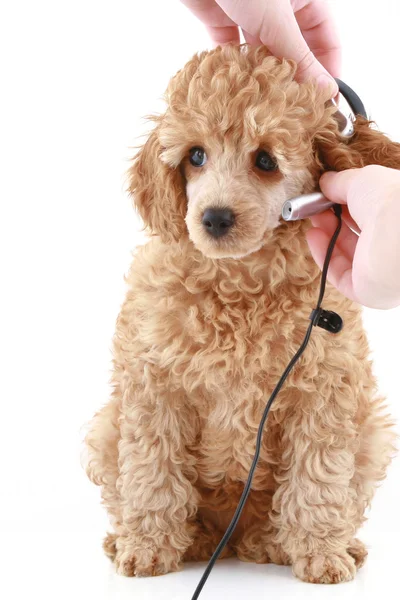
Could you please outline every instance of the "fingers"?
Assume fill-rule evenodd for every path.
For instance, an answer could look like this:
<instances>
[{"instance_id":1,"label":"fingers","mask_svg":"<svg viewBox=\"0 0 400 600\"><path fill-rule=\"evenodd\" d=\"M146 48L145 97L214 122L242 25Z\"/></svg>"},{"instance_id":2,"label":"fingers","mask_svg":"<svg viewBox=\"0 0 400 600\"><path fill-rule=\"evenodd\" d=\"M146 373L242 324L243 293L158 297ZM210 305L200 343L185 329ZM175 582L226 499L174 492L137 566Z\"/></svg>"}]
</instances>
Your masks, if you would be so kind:
<instances>
[{"instance_id":1,"label":"fingers","mask_svg":"<svg viewBox=\"0 0 400 600\"><path fill-rule=\"evenodd\" d=\"M343 204L348 204L349 213L361 230L365 228L366 223L374 219L385 198L391 196L388 191L394 182L398 189L400 186L400 177L395 171L396 179L392 182L392 177L391 170L377 165L370 165L366 167L338 172L328 172L323 175L320 180L320 188L324 195L330 200L336 203Z\"/></svg>"},{"instance_id":2,"label":"fingers","mask_svg":"<svg viewBox=\"0 0 400 600\"><path fill-rule=\"evenodd\" d=\"M218 27L206 26L206 28L214 46L222 45L230 43L236 44L240 44L240 36L238 27L231 26L223 27Z\"/></svg>"},{"instance_id":3,"label":"fingers","mask_svg":"<svg viewBox=\"0 0 400 600\"><path fill-rule=\"evenodd\" d=\"M352 231L345 221L342 225L341 231L337 240L335 247L337 249L346 256L349 260L353 260L359 238L357 234ZM337 219L331 211L328 211L322 214L314 216L311 220L314 227L322 231L331 239L338 223Z\"/></svg>"},{"instance_id":4,"label":"fingers","mask_svg":"<svg viewBox=\"0 0 400 600\"><path fill-rule=\"evenodd\" d=\"M321 190L326 197L333 202L341 204L347 204L352 185L355 181L361 169L350 169L340 172L327 172L323 174L319 181Z\"/></svg>"},{"instance_id":5,"label":"fingers","mask_svg":"<svg viewBox=\"0 0 400 600\"><path fill-rule=\"evenodd\" d=\"M188 9L206 25L222 27L231 26L236 26L236 22L232 21L227 14L218 4L215 0L181 0L181 3L185 5Z\"/></svg>"},{"instance_id":6,"label":"fingers","mask_svg":"<svg viewBox=\"0 0 400 600\"><path fill-rule=\"evenodd\" d=\"M232 21L217 3L213 0L181 0L182 3L205 25L214 46L230 43L238 44L240 41L239 30L235 22Z\"/></svg>"},{"instance_id":7,"label":"fingers","mask_svg":"<svg viewBox=\"0 0 400 600\"><path fill-rule=\"evenodd\" d=\"M347 224L350 229L359 236L361 232L360 228L359 227L355 221L351 216L348 209L347 205L344 205L342 209L342 217L343 221Z\"/></svg>"},{"instance_id":8,"label":"fingers","mask_svg":"<svg viewBox=\"0 0 400 600\"><path fill-rule=\"evenodd\" d=\"M328 3L324 0L311 0L302 8L295 12L295 16L299 27L306 42L314 55L328 72L334 77L340 77L341 57L341 48L339 36Z\"/></svg>"},{"instance_id":9,"label":"fingers","mask_svg":"<svg viewBox=\"0 0 400 600\"><path fill-rule=\"evenodd\" d=\"M337 240L328 271L328 279L337 289L351 300L356 301L356 297L354 289L352 267L354 257L359 239L357 235L350 229L346 223L343 223L341 231ZM332 212L328 211L325 213L314 216L311 220L314 227L307 234L307 239L312 255L318 266L322 269L325 259L329 243L337 226L337 219Z\"/></svg>"},{"instance_id":10,"label":"fingers","mask_svg":"<svg viewBox=\"0 0 400 600\"><path fill-rule=\"evenodd\" d=\"M328 271L328 281L344 295L352 301L357 301L354 289L352 267L352 260L342 251L340 247L336 247L333 254ZM307 235L307 239L313 257L318 266L322 269L326 255L331 236L321 229L316 228L310 230Z\"/></svg>"},{"instance_id":11,"label":"fingers","mask_svg":"<svg viewBox=\"0 0 400 600\"><path fill-rule=\"evenodd\" d=\"M354 240L347 224L344 236L338 245L329 274L330 281L342 292L352 299L356 299L365 306L376 308L390 308L399 304L399 263L397 259L399 252L395 247L400 246L395 208L400 188L400 172L376 165L370 165L365 167L336 173L327 173L320 179L320 185L324 194L334 202L347 203L351 215L362 230L353 253ZM313 223L318 227L309 233L310 249L320 263L332 230L330 225L321 214L321 219L314 218Z\"/></svg>"},{"instance_id":12,"label":"fingers","mask_svg":"<svg viewBox=\"0 0 400 600\"><path fill-rule=\"evenodd\" d=\"M219 5L234 23L238 24L254 40L260 40L275 56L294 59L298 64L298 79L303 80L313 78L318 79L322 85L329 85L332 89L332 96L336 95L338 91L336 83L314 56L303 37L293 12L293 8L289 0L268 0L268 2L241 0L217 0Z\"/></svg>"},{"instance_id":13,"label":"fingers","mask_svg":"<svg viewBox=\"0 0 400 600\"><path fill-rule=\"evenodd\" d=\"M252 35L248 32L243 29L242 28L243 35L245 39L246 43L247 43L253 46L256 46L261 44L260 40L255 36Z\"/></svg>"},{"instance_id":14,"label":"fingers","mask_svg":"<svg viewBox=\"0 0 400 600\"><path fill-rule=\"evenodd\" d=\"M332 77L317 59L304 38L300 27L290 3L284 3L279 0L279 7L277 1L266 3L259 33L260 39L274 55L295 60L299 66L295 77L300 81L315 79L321 86L330 86L332 97L338 93L338 86ZM320 33L316 37L316 42L320 44ZM326 24L322 28L322 34L328 28ZM309 36L313 36L316 32L309 32ZM301 10L298 18L302 19ZM323 48L323 55L326 51L324 45Z\"/></svg>"}]
</instances>

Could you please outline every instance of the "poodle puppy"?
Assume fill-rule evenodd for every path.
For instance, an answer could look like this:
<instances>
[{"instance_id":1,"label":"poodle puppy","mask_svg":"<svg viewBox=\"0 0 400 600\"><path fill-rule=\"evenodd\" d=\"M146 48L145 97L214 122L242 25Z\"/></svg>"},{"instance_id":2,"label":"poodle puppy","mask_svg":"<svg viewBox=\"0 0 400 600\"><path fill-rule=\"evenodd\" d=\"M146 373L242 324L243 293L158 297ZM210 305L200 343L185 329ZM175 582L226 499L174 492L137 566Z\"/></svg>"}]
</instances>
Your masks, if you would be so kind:
<instances>
[{"instance_id":1,"label":"poodle puppy","mask_svg":"<svg viewBox=\"0 0 400 600\"><path fill-rule=\"evenodd\" d=\"M256 433L264 406L284 369L301 343L318 295L320 272L310 255L306 241L307 222L281 223L280 214L285 199L315 190L321 172L377 164L400 169L400 148L359 116L351 139L341 137L326 91L294 81L296 64L271 56L265 48L227 47L195 55L171 81L166 94L167 107L130 168L130 193L152 237L136 254L127 279L128 291L116 324L111 400L95 415L86 438L88 475L100 488L114 531L106 537L104 547L120 574L142 576L164 574L179 569L184 561L209 559L232 516L246 480L255 449ZM337 336L316 327L305 353L273 405L265 427L261 454L248 502L224 555L261 563L291 564L296 577L312 583L334 583L351 580L367 555L364 545L354 537L379 481L383 480L394 450L394 431L376 389L360 309L328 284L324 306L341 314L346 326Z\"/></svg>"}]
</instances>

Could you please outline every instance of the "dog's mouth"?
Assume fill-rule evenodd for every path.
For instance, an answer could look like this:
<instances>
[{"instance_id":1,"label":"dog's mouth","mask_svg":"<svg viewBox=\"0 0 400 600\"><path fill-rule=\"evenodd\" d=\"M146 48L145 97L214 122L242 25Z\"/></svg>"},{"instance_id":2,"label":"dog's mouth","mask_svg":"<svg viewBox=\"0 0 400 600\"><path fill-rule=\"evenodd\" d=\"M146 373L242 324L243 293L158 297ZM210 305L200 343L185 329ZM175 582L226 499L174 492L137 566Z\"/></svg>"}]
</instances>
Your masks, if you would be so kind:
<instances>
[{"instance_id":1,"label":"dog's mouth","mask_svg":"<svg viewBox=\"0 0 400 600\"><path fill-rule=\"evenodd\" d=\"M226 259L228 258L238 260L242 259L258 251L264 244L264 240L262 237L259 241L250 246L246 247L242 245L238 246L233 240L231 244L223 246L219 244L213 244L213 247L202 248L195 244L205 257L213 259Z\"/></svg>"},{"instance_id":2,"label":"dog's mouth","mask_svg":"<svg viewBox=\"0 0 400 600\"><path fill-rule=\"evenodd\" d=\"M256 252L266 243L269 231L265 228L261 228L256 232L253 231L251 235L245 232L238 221L225 233L211 234L198 224L194 227L188 225L189 237L195 246L205 257L213 259L224 259L229 258L238 260ZM222 225L222 229L226 228Z\"/></svg>"}]
</instances>

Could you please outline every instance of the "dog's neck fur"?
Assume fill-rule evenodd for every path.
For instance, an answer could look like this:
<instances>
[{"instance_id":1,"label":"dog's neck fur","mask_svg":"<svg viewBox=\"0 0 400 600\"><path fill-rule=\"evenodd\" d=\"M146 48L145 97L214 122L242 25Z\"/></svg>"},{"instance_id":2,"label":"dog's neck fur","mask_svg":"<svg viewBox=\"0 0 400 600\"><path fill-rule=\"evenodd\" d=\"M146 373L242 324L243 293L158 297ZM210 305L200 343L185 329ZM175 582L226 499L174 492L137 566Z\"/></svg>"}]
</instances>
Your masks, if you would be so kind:
<instances>
[{"instance_id":1,"label":"dog's neck fur","mask_svg":"<svg viewBox=\"0 0 400 600\"><path fill-rule=\"evenodd\" d=\"M304 222L297 222L283 225L270 233L266 242L259 250L241 259L228 258L222 259L211 259L203 256L188 240L180 243L182 255L186 257L186 265L189 271L189 276L185 278L185 286L193 293L201 293L213 289L223 302L230 303L240 302L243 297L252 297L262 294L275 295L281 286L287 283L296 288L308 285L318 277L319 271L311 257L305 237L308 224Z\"/></svg>"}]
</instances>

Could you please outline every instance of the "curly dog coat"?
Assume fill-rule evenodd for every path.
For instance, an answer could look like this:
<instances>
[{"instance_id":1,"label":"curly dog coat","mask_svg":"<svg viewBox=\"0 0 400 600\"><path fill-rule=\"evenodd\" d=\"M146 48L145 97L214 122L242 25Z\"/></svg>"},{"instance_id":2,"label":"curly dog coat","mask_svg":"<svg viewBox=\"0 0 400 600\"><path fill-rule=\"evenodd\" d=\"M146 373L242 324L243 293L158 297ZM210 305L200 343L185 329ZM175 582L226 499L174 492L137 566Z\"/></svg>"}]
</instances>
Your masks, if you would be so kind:
<instances>
[{"instance_id":1,"label":"curly dog coat","mask_svg":"<svg viewBox=\"0 0 400 600\"><path fill-rule=\"evenodd\" d=\"M88 475L100 488L115 533L108 535L103 546L122 575L158 575L179 569L183 561L209 559L237 506L254 452L256 433L263 408L286 365L300 344L319 291L320 272L310 255L306 240L307 222L281 223L281 208L286 199L315 189L321 172L374 164L400 168L400 147L358 117L353 138L341 138L326 91L294 81L296 64L270 56L267 49L229 46L197 55L173 78L166 93L166 114L155 118L156 125L130 169L130 190L138 211L153 237L137 252L127 278L128 291L117 321L114 343L113 393L109 402L94 418L86 438ZM359 307L328 286L324 306L341 314L346 325L338 336L315 329L309 347L274 404L266 425L260 461L246 508L224 555L261 563L291 564L295 575L308 582L335 583L352 579L368 553L355 536L378 483L383 479L393 452L394 433L375 386Z\"/></svg>"}]
</instances>

